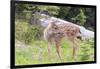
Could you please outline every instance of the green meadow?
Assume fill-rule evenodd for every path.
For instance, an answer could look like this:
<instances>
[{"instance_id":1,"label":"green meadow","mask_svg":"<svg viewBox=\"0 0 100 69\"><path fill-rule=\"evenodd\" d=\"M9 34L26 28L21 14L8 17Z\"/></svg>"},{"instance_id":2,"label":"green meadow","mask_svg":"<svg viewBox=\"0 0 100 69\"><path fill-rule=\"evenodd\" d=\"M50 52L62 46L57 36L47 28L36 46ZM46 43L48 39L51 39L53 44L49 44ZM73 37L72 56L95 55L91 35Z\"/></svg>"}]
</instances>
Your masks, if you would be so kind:
<instances>
[{"instance_id":1,"label":"green meadow","mask_svg":"<svg viewBox=\"0 0 100 69\"><path fill-rule=\"evenodd\" d=\"M47 42L43 39L42 35L43 37L43 29L37 26L32 26L32 28L29 27L28 22L24 20L25 21L21 21L17 20L15 22L15 64L18 65L28 65L29 63L29 65L33 64L31 65L38 64L45 64L58 63L65 63L74 62L72 56L72 48L69 42L65 39L62 40L61 47L61 54L62 54L61 56L63 60L63 62L61 62L61 61L58 56L56 52L56 48L54 43L52 43L51 52L51 56L48 56L47 47ZM79 47L78 51L77 58L76 62L94 61L94 40L92 39L85 41L79 41L78 44L79 42Z\"/></svg>"}]
</instances>

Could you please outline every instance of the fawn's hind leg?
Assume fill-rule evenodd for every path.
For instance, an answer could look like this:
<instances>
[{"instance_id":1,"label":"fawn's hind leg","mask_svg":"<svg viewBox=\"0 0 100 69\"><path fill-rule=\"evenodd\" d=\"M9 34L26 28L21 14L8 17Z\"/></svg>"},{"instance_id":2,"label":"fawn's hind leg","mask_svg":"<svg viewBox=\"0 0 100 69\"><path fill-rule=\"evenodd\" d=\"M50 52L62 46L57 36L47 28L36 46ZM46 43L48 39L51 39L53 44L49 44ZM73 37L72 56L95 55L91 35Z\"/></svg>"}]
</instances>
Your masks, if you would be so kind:
<instances>
[{"instance_id":1,"label":"fawn's hind leg","mask_svg":"<svg viewBox=\"0 0 100 69\"><path fill-rule=\"evenodd\" d=\"M72 46L74 46L73 57L76 62L78 51L79 45L77 41L77 40L76 38L73 42L74 45Z\"/></svg>"},{"instance_id":2,"label":"fawn's hind leg","mask_svg":"<svg viewBox=\"0 0 100 69\"><path fill-rule=\"evenodd\" d=\"M75 38L69 38L72 45L73 53L72 51L72 55L75 62L77 58L77 53L78 47L77 42Z\"/></svg>"},{"instance_id":3,"label":"fawn's hind leg","mask_svg":"<svg viewBox=\"0 0 100 69\"><path fill-rule=\"evenodd\" d=\"M76 62L77 57L77 53L78 47L75 42L74 40L73 42L73 58Z\"/></svg>"}]
</instances>

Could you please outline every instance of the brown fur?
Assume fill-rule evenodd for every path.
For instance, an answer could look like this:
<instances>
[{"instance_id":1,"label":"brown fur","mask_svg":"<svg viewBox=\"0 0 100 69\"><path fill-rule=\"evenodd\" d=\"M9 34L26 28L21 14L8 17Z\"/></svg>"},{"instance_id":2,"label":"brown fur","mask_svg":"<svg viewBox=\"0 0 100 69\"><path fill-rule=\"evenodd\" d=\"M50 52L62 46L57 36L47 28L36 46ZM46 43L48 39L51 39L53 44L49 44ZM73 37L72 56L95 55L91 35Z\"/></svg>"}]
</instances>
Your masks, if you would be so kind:
<instances>
[{"instance_id":1,"label":"brown fur","mask_svg":"<svg viewBox=\"0 0 100 69\"><path fill-rule=\"evenodd\" d=\"M61 41L63 37L67 37L67 39L71 42L73 50L73 59L76 60L77 50L78 46L77 42L76 38L77 40L77 34L78 34L80 30L78 26L74 24L70 23L66 23L58 24L56 23L55 25L55 22L51 22L53 23L49 23L49 25L45 28L44 32L44 36L48 43L48 53L50 57L51 44L52 40L54 40L56 47L56 51L60 59L62 60L60 51L61 47L60 49L61 45Z\"/></svg>"}]
</instances>

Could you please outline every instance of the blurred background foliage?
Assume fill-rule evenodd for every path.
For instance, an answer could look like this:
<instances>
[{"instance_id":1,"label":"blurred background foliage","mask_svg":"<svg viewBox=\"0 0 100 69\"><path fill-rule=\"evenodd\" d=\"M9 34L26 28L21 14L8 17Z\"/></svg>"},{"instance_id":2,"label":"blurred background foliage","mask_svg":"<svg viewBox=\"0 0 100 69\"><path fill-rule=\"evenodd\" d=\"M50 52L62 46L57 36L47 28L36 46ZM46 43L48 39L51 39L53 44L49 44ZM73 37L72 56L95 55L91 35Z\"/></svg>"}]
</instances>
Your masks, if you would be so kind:
<instances>
[{"instance_id":1,"label":"blurred background foliage","mask_svg":"<svg viewBox=\"0 0 100 69\"><path fill-rule=\"evenodd\" d=\"M27 4L20 4L20 3L15 5L15 29L16 51L16 64L27 64L40 63L41 60L41 63L45 63L60 62L59 59L54 58L56 54L52 55L52 61L49 61L47 58L47 44L43 39L43 28L42 28L38 25L32 25L30 28L29 23L32 22L36 22L38 17L34 16L34 12L39 11L47 11L49 13L48 15L52 16L65 20L69 21L82 26L86 27L86 28L91 30L94 31L95 25L95 8L78 7L64 6L57 6L43 5ZM80 42L80 46L78 54L79 57L76 59L80 62L81 61L94 61L94 39L90 39L92 40ZM66 59L69 63L70 62L72 61L70 53L72 52L70 48L68 43L65 43L67 42L63 40L62 45L62 46L63 57L66 63ZM52 48L52 53L56 52L55 51L55 47ZM68 55L66 57L66 54L70 54ZM21 47L21 48L19 47L20 45ZM36 59L33 58L35 57Z\"/></svg>"},{"instance_id":2,"label":"blurred background foliage","mask_svg":"<svg viewBox=\"0 0 100 69\"><path fill-rule=\"evenodd\" d=\"M27 26L28 29L29 30L25 30L23 31L25 32L21 32L25 35L22 35L23 37L24 36L28 37L25 39L29 40L28 39L30 40L27 42L26 40L26 43L30 42L31 42L30 39L31 38L34 36L35 37L39 38L37 37L39 36L35 36L38 35L42 35L44 33L40 32L44 30L39 26L35 25L34 27L30 28L29 29L28 25L34 22L37 23L35 22L39 23L38 20L39 18L40 20L40 17L35 15L34 16L34 12L41 11L46 11L48 15L52 16L65 20L69 21L74 23L85 27L90 30L94 31L95 17L95 8L78 7L62 6L57 6L43 5L27 4L16 4L15 15L16 21L20 21L21 23L21 21L23 22L16 27L16 28L19 27L17 28L21 30L24 29L23 25L24 26L26 26L25 29L26 29ZM16 29L16 32L19 36L20 35L21 37L21 34L20 32L19 35L17 32L18 32ZM36 35L34 35L33 35L34 33L35 30L35 33ZM29 32L26 32L24 31L28 31ZM16 25L18 24L17 22ZM38 33L37 35L36 32ZM16 37L18 37L17 35ZM25 40L24 38L23 40Z\"/></svg>"},{"instance_id":3,"label":"blurred background foliage","mask_svg":"<svg viewBox=\"0 0 100 69\"><path fill-rule=\"evenodd\" d=\"M95 30L94 29L95 24L94 26L95 22L95 8L91 8L81 7L77 7L63 6L51 6L49 5L45 6L47 5L43 5L39 6L41 5L29 4L16 4L16 18L21 19L30 19L32 17L32 13L38 11L46 11L50 14L48 15L54 16L58 18L60 18L74 23L77 24L84 26L89 29L91 28L91 30Z\"/></svg>"}]
</instances>

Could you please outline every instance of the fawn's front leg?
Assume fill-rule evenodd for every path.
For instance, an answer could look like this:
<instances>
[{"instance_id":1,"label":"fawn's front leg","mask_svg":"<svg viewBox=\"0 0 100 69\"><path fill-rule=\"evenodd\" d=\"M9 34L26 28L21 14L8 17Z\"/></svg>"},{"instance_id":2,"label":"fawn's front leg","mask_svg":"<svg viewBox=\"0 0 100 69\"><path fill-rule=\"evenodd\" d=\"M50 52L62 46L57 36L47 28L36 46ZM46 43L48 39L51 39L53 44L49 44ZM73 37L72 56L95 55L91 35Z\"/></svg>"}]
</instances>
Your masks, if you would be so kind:
<instances>
[{"instance_id":1,"label":"fawn's front leg","mask_svg":"<svg viewBox=\"0 0 100 69\"><path fill-rule=\"evenodd\" d=\"M57 55L58 55L61 61L62 61L61 54L61 38L57 38L55 39L56 49Z\"/></svg>"},{"instance_id":2,"label":"fawn's front leg","mask_svg":"<svg viewBox=\"0 0 100 69\"><path fill-rule=\"evenodd\" d=\"M51 51L51 42L52 41L48 40L48 55L50 58L51 53L50 55Z\"/></svg>"}]
</instances>

